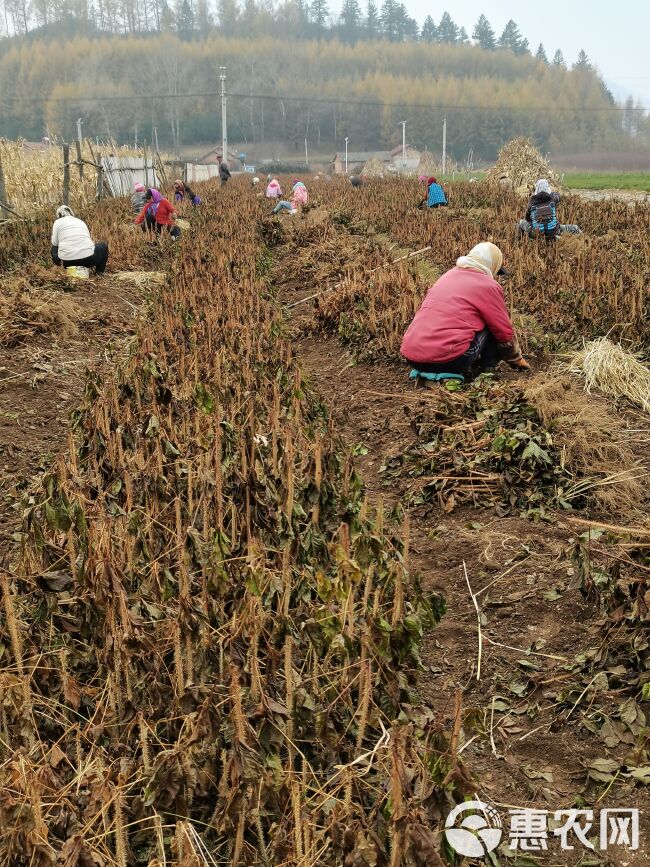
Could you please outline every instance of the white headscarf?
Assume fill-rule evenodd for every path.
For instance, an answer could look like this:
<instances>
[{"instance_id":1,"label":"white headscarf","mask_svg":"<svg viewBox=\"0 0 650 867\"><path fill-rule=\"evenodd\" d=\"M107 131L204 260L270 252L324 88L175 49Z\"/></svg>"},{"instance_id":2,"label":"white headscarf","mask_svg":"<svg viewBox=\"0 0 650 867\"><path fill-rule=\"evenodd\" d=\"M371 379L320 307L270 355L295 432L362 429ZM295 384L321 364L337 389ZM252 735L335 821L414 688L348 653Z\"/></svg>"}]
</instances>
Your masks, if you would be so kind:
<instances>
[{"instance_id":1,"label":"white headscarf","mask_svg":"<svg viewBox=\"0 0 650 867\"><path fill-rule=\"evenodd\" d=\"M57 209L56 214L56 218L60 218L68 216L73 216L74 218L74 213L70 207L66 205L62 205Z\"/></svg>"},{"instance_id":2,"label":"white headscarf","mask_svg":"<svg viewBox=\"0 0 650 867\"><path fill-rule=\"evenodd\" d=\"M481 242L471 249L468 255L459 258L456 263L457 267L479 271L489 276L494 277L502 266L503 256L499 248L491 242Z\"/></svg>"},{"instance_id":3,"label":"white headscarf","mask_svg":"<svg viewBox=\"0 0 650 867\"><path fill-rule=\"evenodd\" d=\"M549 194L552 192L548 180L544 179L539 179L536 184L534 194L537 195L541 193L545 193Z\"/></svg>"}]
</instances>

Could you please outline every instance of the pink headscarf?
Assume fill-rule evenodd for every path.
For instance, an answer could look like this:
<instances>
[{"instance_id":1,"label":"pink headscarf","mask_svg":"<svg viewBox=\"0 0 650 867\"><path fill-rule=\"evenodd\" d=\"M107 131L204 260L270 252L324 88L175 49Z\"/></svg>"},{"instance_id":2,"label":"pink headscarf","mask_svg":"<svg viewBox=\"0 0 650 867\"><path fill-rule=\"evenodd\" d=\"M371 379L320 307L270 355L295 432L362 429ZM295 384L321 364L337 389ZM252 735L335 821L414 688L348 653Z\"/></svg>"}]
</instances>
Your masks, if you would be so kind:
<instances>
[{"instance_id":1,"label":"pink headscarf","mask_svg":"<svg viewBox=\"0 0 650 867\"><path fill-rule=\"evenodd\" d=\"M134 188L135 192L145 192L145 185L139 182L134 183Z\"/></svg>"}]
</instances>

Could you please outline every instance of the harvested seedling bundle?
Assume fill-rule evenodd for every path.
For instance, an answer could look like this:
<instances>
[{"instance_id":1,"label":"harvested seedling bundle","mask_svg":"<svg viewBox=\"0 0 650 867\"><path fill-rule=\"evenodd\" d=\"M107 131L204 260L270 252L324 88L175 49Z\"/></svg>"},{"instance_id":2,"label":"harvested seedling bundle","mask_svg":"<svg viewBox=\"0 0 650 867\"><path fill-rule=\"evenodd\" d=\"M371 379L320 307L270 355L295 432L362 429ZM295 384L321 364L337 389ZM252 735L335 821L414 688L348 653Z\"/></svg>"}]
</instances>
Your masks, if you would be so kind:
<instances>
[{"instance_id":1,"label":"harvested seedling bundle","mask_svg":"<svg viewBox=\"0 0 650 867\"><path fill-rule=\"evenodd\" d=\"M510 181L514 189L523 187L530 190L540 178L546 178L556 190L564 189L562 182L550 165L530 139L526 138L518 138L511 141L500 150L496 164L487 171L487 181L498 182L505 177Z\"/></svg>"},{"instance_id":2,"label":"harvested seedling bundle","mask_svg":"<svg viewBox=\"0 0 650 867\"><path fill-rule=\"evenodd\" d=\"M646 412L650 411L650 371L640 358L626 350L619 344L615 344L606 337L602 337L585 343L582 349L573 355L568 366L570 371L584 378L584 386L587 393L597 390L615 399L625 398Z\"/></svg>"}]
</instances>

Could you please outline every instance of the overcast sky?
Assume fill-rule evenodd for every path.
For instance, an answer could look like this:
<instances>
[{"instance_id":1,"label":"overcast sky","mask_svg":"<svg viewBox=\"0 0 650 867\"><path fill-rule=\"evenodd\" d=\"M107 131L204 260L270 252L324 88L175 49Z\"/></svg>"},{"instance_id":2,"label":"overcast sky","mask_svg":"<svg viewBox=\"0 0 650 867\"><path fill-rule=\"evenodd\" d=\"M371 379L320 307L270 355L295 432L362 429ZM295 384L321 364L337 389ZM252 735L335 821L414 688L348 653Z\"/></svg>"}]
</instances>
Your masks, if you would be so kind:
<instances>
[{"instance_id":1,"label":"overcast sky","mask_svg":"<svg viewBox=\"0 0 650 867\"><path fill-rule=\"evenodd\" d=\"M646 107L650 107L650 0L561 0L517 2L513 0L452 0L404 0L409 12L421 24L429 13L438 24L446 8L459 26L464 26L471 37L474 25L481 13L485 14L498 36L509 19L514 19L524 36L529 39L533 52L541 40L550 58L557 48L561 49L568 63L572 63L582 47L610 85L641 99ZM331 7L340 9L341 0L331 0ZM623 94L617 90L614 95L619 99ZM365 0L361 0L361 6L365 9Z\"/></svg>"}]
</instances>

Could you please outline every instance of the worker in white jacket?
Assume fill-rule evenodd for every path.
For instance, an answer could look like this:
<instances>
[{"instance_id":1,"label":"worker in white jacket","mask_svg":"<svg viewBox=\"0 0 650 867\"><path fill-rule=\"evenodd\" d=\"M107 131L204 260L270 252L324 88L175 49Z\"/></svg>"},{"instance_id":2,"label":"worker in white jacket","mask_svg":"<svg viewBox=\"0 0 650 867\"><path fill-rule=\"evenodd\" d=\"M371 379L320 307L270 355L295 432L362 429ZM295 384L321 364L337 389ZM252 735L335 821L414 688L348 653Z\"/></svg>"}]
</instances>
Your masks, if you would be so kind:
<instances>
[{"instance_id":1,"label":"worker in white jacket","mask_svg":"<svg viewBox=\"0 0 650 867\"><path fill-rule=\"evenodd\" d=\"M51 241L51 254L54 264L66 267L73 266L84 266L88 268L95 268L97 275L105 272L109 251L107 242L100 242L96 244L92 241L89 230L85 222L75 216L71 208L66 204L57 209L56 214L57 218L53 225Z\"/></svg>"}]
</instances>

